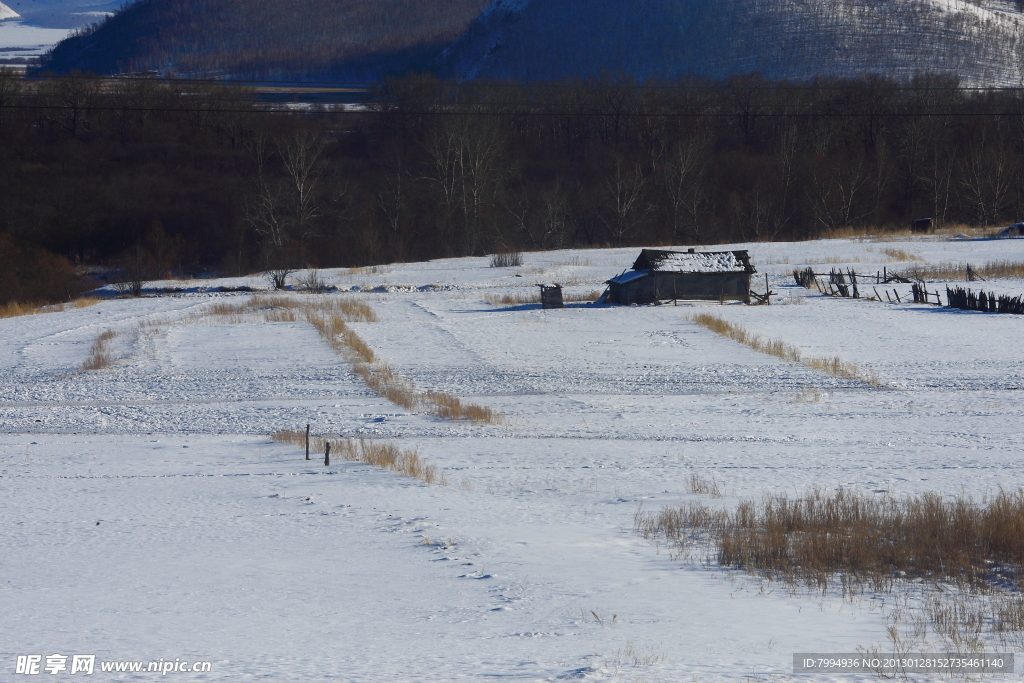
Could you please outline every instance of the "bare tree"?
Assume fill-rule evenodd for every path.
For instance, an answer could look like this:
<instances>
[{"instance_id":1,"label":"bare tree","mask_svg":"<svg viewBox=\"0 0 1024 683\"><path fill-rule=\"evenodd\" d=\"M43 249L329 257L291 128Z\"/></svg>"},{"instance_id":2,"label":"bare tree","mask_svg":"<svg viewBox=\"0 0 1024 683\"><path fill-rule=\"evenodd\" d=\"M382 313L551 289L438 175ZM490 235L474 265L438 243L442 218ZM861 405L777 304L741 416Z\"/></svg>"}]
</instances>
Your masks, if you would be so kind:
<instances>
[{"instance_id":1,"label":"bare tree","mask_svg":"<svg viewBox=\"0 0 1024 683\"><path fill-rule=\"evenodd\" d=\"M123 279L114 285L115 289L123 296L140 297L147 280L151 279L154 270L152 257L142 245L137 244L124 252L119 260L119 265Z\"/></svg>"},{"instance_id":2,"label":"bare tree","mask_svg":"<svg viewBox=\"0 0 1024 683\"><path fill-rule=\"evenodd\" d=\"M45 108L45 115L49 121L66 131L73 138L89 126L94 102L99 93L99 83L97 79L85 77L74 71L71 75L51 81L44 81L40 89Z\"/></svg>"},{"instance_id":3,"label":"bare tree","mask_svg":"<svg viewBox=\"0 0 1024 683\"><path fill-rule=\"evenodd\" d=\"M776 224L772 219L777 207L772 198L774 193L766 190L764 181L759 177L751 189L746 192L735 195L731 202L731 208L737 225L745 236L751 236L757 240L767 240L773 238L776 231Z\"/></svg>"},{"instance_id":4,"label":"bare tree","mask_svg":"<svg viewBox=\"0 0 1024 683\"><path fill-rule=\"evenodd\" d=\"M268 252L275 252L281 249L286 239L285 229L280 212L280 192L269 177L267 168L269 153L267 135L257 134L245 144L254 168L254 192L243 205L243 213L246 224L264 240L265 247Z\"/></svg>"},{"instance_id":5,"label":"bare tree","mask_svg":"<svg viewBox=\"0 0 1024 683\"><path fill-rule=\"evenodd\" d=\"M505 153L506 135L500 124L491 117L480 117L480 121L468 116L454 116L445 118L428 137L426 148L430 160L425 178L439 191L446 225L450 231L454 229L453 220L456 216L460 219L462 253L475 253L481 244L485 208L494 205L509 171Z\"/></svg>"},{"instance_id":6,"label":"bare tree","mask_svg":"<svg viewBox=\"0 0 1024 683\"><path fill-rule=\"evenodd\" d=\"M681 244L684 240L684 228L692 235L696 243L701 241L702 225L711 207L711 199L708 180L708 157L710 149L710 137L705 131L701 131L678 142L669 153L664 164L664 181L670 225L674 241Z\"/></svg>"},{"instance_id":7,"label":"bare tree","mask_svg":"<svg viewBox=\"0 0 1024 683\"><path fill-rule=\"evenodd\" d=\"M278 141L277 146L287 176L287 197L293 236L302 242L316 234L315 227L316 220L321 217L323 207L318 190L318 184L323 172L322 154L326 144L324 137L316 132L308 129L302 129Z\"/></svg>"},{"instance_id":8,"label":"bare tree","mask_svg":"<svg viewBox=\"0 0 1024 683\"><path fill-rule=\"evenodd\" d=\"M651 209L648 200L648 181L639 162L627 160L620 155L615 155L609 172L600 184L604 207L599 217L605 224L614 242L618 244L623 244Z\"/></svg>"},{"instance_id":9,"label":"bare tree","mask_svg":"<svg viewBox=\"0 0 1024 683\"><path fill-rule=\"evenodd\" d=\"M820 158L811 165L811 182L808 189L813 214L818 223L826 230L834 230L848 225L868 215L870 211L862 211L862 198L867 190L871 179L869 174L868 161L863 155L856 155L851 158Z\"/></svg>"},{"instance_id":10,"label":"bare tree","mask_svg":"<svg viewBox=\"0 0 1024 683\"><path fill-rule=\"evenodd\" d=\"M377 181L375 193L377 204L383 214L392 240L397 239L406 208L409 180L409 174L405 164L404 157L400 150L392 150L388 157L389 164Z\"/></svg>"},{"instance_id":11,"label":"bare tree","mask_svg":"<svg viewBox=\"0 0 1024 683\"><path fill-rule=\"evenodd\" d=\"M1012 158L1004 152L1003 147L987 128L982 128L966 148L957 164L959 178L967 201L972 207L977 221L986 227L995 222L1008 203L1015 178L1015 166Z\"/></svg>"}]
</instances>

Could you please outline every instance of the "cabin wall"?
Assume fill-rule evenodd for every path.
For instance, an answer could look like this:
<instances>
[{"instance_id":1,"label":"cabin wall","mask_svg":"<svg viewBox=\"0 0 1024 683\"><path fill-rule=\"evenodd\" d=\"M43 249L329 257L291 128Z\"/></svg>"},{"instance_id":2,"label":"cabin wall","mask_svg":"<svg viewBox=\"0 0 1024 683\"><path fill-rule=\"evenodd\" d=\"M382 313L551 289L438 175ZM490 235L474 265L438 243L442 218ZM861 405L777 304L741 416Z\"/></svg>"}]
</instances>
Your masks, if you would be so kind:
<instances>
[{"instance_id":1,"label":"cabin wall","mask_svg":"<svg viewBox=\"0 0 1024 683\"><path fill-rule=\"evenodd\" d=\"M704 299L717 300L723 297L727 300L735 300L748 301L750 289L750 274L746 273L655 273L654 278L656 290L653 292L654 298L661 300L674 299Z\"/></svg>"},{"instance_id":2,"label":"cabin wall","mask_svg":"<svg viewBox=\"0 0 1024 683\"><path fill-rule=\"evenodd\" d=\"M648 276L623 284L611 283L609 287L609 302L623 305L652 303L657 300L687 299L710 300L730 300L749 301L750 283L750 273L683 273L655 272Z\"/></svg>"}]
</instances>

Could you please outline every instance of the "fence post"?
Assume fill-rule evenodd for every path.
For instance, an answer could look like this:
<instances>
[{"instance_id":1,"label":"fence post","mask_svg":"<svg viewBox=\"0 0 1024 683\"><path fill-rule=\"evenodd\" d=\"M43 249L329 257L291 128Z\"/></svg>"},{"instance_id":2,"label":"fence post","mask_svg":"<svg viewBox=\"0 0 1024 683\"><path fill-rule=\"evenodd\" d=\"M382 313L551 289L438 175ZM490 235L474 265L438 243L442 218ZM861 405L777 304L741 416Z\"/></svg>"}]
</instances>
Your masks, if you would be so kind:
<instances>
[{"instance_id":1,"label":"fence post","mask_svg":"<svg viewBox=\"0 0 1024 683\"><path fill-rule=\"evenodd\" d=\"M325 442L325 448L324 465L329 467L330 463L330 451L331 447L329 442Z\"/></svg>"},{"instance_id":2,"label":"fence post","mask_svg":"<svg viewBox=\"0 0 1024 683\"><path fill-rule=\"evenodd\" d=\"M309 453L310 445L310 426L308 423L306 427L305 442L305 459L310 461L310 451Z\"/></svg>"}]
</instances>

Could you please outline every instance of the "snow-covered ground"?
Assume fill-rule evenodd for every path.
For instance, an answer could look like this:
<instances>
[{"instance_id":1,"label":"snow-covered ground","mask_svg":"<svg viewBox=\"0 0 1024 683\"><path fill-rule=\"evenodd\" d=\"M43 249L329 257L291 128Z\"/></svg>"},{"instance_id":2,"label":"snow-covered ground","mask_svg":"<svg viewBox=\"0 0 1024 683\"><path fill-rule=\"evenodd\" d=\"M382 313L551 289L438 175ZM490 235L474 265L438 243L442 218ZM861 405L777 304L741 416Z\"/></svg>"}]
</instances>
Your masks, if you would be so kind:
<instances>
[{"instance_id":1,"label":"snow-covered ground","mask_svg":"<svg viewBox=\"0 0 1024 683\"><path fill-rule=\"evenodd\" d=\"M56 28L44 28L31 25L19 19L11 19L0 22L0 59L39 57L70 34L73 29Z\"/></svg>"},{"instance_id":2,"label":"snow-covered ground","mask_svg":"<svg viewBox=\"0 0 1024 683\"><path fill-rule=\"evenodd\" d=\"M769 681L807 678L791 673L794 652L848 652L889 645L885 630L896 596L870 594L852 601L798 591L673 555L632 533L634 513L688 500L723 506L767 492L799 493L812 486L869 492L981 494L1024 486L1019 434L1024 358L1019 349L1024 317L955 311L929 306L828 298L792 284L793 268L900 269L914 263L1024 261L1024 240L829 241L715 246L750 250L759 292L766 272L776 296L771 307L703 304L611 308L572 303L564 310L485 304L485 296L535 292L537 282L561 282L569 293L591 292L632 264L639 249L526 253L522 268L490 268L486 257L324 272L328 281L374 308L380 322L351 325L379 356L423 389L442 390L504 412L505 426L478 426L407 412L370 392L308 323L230 322L201 316L214 303L241 302L252 294L203 291L218 286L267 287L259 277L157 285L184 291L0 321L0 681L15 680L18 655L95 654L98 661L210 661L211 672L167 674L178 679L400 681L509 680ZM360 463L305 461L301 451L269 440L270 432L310 424L316 433L393 440L446 471L449 486L434 486ZM703 311L799 347L808 356L837 356L881 378L879 388L837 378L742 347L689 321ZM93 372L78 371L99 333L115 330L113 367ZM721 500L686 493L694 472L719 483ZM1024 280L981 283L986 289L1024 295ZM154 673L100 673L97 680L154 680Z\"/></svg>"}]
</instances>

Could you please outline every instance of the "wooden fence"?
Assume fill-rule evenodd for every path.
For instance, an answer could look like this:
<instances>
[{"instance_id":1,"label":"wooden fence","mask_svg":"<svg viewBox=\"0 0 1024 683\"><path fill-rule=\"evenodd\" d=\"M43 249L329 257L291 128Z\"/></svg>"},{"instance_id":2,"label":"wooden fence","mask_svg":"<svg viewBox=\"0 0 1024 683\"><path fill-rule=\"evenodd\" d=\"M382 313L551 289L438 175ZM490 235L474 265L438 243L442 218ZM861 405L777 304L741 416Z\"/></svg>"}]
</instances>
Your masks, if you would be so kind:
<instances>
[{"instance_id":1,"label":"wooden fence","mask_svg":"<svg viewBox=\"0 0 1024 683\"><path fill-rule=\"evenodd\" d=\"M948 307L964 310L969 310L994 313L1024 314L1024 297L1020 296L1014 297L1007 295L998 296L991 292L987 293L983 291L976 294L972 290L959 287L953 289L947 288Z\"/></svg>"},{"instance_id":2,"label":"wooden fence","mask_svg":"<svg viewBox=\"0 0 1024 683\"><path fill-rule=\"evenodd\" d=\"M859 274L848 268L845 273L833 268L828 275L815 273L811 267L803 270L794 270L793 275L798 285L810 289L816 287L825 295L846 298L861 298L859 285L874 278L876 285L897 282L911 284L911 295L908 302L943 306L940 291L929 292L923 280L913 281L902 275L890 274L885 269L874 276ZM947 307L957 309L996 313L1024 314L1024 296L1015 297L982 291L977 293L962 287L951 288L946 286ZM883 289L884 299L876 287L872 287L875 300L893 303L905 303L898 290ZM967 277L970 281L984 280L968 264Z\"/></svg>"}]
</instances>

